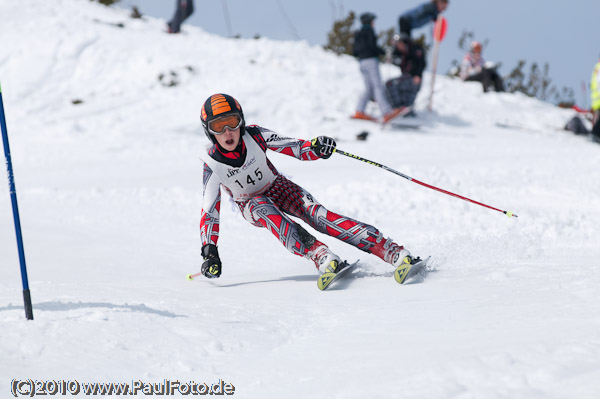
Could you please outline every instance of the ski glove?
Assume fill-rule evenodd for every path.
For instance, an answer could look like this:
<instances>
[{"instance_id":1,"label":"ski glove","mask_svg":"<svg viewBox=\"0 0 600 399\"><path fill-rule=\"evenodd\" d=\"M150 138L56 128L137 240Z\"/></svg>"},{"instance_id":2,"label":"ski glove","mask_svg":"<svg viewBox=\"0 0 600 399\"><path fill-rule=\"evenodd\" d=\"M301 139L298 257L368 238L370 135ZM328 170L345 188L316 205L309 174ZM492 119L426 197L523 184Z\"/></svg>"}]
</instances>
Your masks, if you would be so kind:
<instances>
[{"instance_id":1,"label":"ski glove","mask_svg":"<svg viewBox=\"0 0 600 399\"><path fill-rule=\"evenodd\" d=\"M320 158L327 159L331 156L334 151L336 147L336 143L334 139L330 137L324 136L319 136L311 141L311 147L316 153Z\"/></svg>"},{"instance_id":2,"label":"ski glove","mask_svg":"<svg viewBox=\"0 0 600 399\"><path fill-rule=\"evenodd\" d=\"M204 276L208 278L216 278L220 277L221 273L222 265L218 253L217 247L213 244L207 244L202 247L202 254L204 261L201 268L201 271Z\"/></svg>"}]
</instances>

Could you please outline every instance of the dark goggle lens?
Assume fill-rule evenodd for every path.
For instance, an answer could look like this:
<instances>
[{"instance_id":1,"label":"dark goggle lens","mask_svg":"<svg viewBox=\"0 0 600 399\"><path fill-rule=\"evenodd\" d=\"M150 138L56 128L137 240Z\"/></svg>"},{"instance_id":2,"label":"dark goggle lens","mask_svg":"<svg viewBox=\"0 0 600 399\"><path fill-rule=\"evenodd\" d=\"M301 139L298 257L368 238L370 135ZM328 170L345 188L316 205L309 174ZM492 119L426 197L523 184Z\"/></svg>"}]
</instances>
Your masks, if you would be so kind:
<instances>
[{"instance_id":1,"label":"dark goggle lens","mask_svg":"<svg viewBox=\"0 0 600 399\"><path fill-rule=\"evenodd\" d=\"M208 127L212 134L220 134L224 133L226 127L230 129L230 130L234 130L240 127L242 120L240 114L231 114L213 120L209 122Z\"/></svg>"}]
</instances>

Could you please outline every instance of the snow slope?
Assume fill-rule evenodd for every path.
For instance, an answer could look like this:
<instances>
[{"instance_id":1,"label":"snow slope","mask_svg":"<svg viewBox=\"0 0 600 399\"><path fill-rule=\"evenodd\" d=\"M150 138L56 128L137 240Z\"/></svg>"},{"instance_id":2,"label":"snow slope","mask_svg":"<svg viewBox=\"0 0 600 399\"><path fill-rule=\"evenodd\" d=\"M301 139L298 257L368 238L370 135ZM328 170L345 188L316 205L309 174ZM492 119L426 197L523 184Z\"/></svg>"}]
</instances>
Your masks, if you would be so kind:
<instances>
[{"instance_id":1,"label":"snow slope","mask_svg":"<svg viewBox=\"0 0 600 399\"><path fill-rule=\"evenodd\" d=\"M213 383L221 379L234 385L237 398L600 398L600 244L600 146L560 130L572 113L520 95L483 93L479 84L465 84L437 75L433 114L425 111L431 76L427 75L416 106L425 123L420 130L383 130L368 123L349 120L363 85L354 59L332 55L302 42L226 39L187 25L184 35L165 35L162 19L131 20L125 12L82 0L0 2L2 50L0 54L0 73L18 195L35 320L24 320L19 269L7 184L0 185L0 396L9 397L13 379L74 380L81 382L160 382L164 379ZM329 208L374 225L417 254L435 256L434 268L425 278L403 286L395 284L389 264L315 232L343 258L363 260L358 271L337 289L321 293L316 287L316 269L309 261L290 255L267 232L249 225L224 201L219 245L224 271L219 281L185 281L185 274L199 272L201 263L198 227L202 195L200 152L206 142L198 118L203 99L215 92L232 93L242 104L248 121L293 137L310 138L323 134L337 138L339 148L379 162L428 183L519 215L518 219L424 188L390 173L342 156L310 163L271 153L270 160ZM166 88L158 78L174 71L181 83ZM366 143L354 139L363 129L371 133ZM394 67L382 67L384 78L398 74Z\"/></svg>"}]
</instances>

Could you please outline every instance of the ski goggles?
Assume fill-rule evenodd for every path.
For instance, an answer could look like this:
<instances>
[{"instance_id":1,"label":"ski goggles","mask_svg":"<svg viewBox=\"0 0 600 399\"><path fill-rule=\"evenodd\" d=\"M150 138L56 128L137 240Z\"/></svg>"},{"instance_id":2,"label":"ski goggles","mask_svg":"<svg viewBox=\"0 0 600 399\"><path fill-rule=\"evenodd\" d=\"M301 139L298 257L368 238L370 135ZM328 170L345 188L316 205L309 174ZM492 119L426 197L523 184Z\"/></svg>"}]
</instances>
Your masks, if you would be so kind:
<instances>
[{"instance_id":1,"label":"ski goggles","mask_svg":"<svg viewBox=\"0 0 600 399\"><path fill-rule=\"evenodd\" d=\"M242 123L242 119L241 115L235 113L212 119L208 124L208 130L214 135L219 135L224 133L226 128L229 128L230 130L234 130L240 127Z\"/></svg>"}]
</instances>

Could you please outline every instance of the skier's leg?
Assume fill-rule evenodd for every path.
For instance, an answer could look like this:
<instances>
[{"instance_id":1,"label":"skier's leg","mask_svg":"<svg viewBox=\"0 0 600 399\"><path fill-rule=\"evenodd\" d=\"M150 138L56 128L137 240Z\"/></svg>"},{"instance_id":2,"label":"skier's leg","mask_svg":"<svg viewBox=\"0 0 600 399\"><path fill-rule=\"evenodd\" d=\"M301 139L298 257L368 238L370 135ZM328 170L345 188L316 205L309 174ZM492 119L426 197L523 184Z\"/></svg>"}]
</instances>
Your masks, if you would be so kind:
<instances>
[{"instance_id":1,"label":"skier's leg","mask_svg":"<svg viewBox=\"0 0 600 399\"><path fill-rule=\"evenodd\" d=\"M413 82L411 76L406 75L394 80L395 86L395 96L397 100L393 105L397 107L404 106L412 106L417 94L418 88Z\"/></svg>"},{"instance_id":2,"label":"skier's leg","mask_svg":"<svg viewBox=\"0 0 600 399\"><path fill-rule=\"evenodd\" d=\"M185 17L184 20L191 16L193 14L194 10L194 5L193 0L187 0Z\"/></svg>"},{"instance_id":3,"label":"skier's leg","mask_svg":"<svg viewBox=\"0 0 600 399\"><path fill-rule=\"evenodd\" d=\"M491 70L492 74L492 79L494 84L494 88L496 92L503 92L505 91L502 77L499 74L495 68Z\"/></svg>"},{"instance_id":4,"label":"skier's leg","mask_svg":"<svg viewBox=\"0 0 600 399\"><path fill-rule=\"evenodd\" d=\"M184 17L184 5L182 4L183 0L177 0L176 3L176 8L175 13L172 19L168 22L169 30L170 28L170 33L179 33Z\"/></svg>"},{"instance_id":5,"label":"skier's leg","mask_svg":"<svg viewBox=\"0 0 600 399\"><path fill-rule=\"evenodd\" d=\"M361 74L365 85L365 89L361 95L357 106L356 111L360 113L364 113L366 109L368 103L374 94L374 90L371 79L368 74L368 70L363 59L359 62Z\"/></svg>"},{"instance_id":6,"label":"skier's leg","mask_svg":"<svg viewBox=\"0 0 600 399\"><path fill-rule=\"evenodd\" d=\"M396 266L405 256L410 256L410 252L389 238L385 238L375 227L330 211L323 206L309 193L301 187L282 176L278 176L276 180L265 194L282 210L289 214L300 218L316 230L322 233L329 235L356 247L368 253L374 254L386 262Z\"/></svg>"},{"instance_id":7,"label":"skier's leg","mask_svg":"<svg viewBox=\"0 0 600 399\"><path fill-rule=\"evenodd\" d=\"M377 58L370 58L361 61L361 68L364 68L366 79L368 79L372 88L374 97L383 115L387 115L391 112L392 108L385 94L384 87L382 83L379 68L379 62Z\"/></svg>"},{"instance_id":8,"label":"skier's leg","mask_svg":"<svg viewBox=\"0 0 600 399\"><path fill-rule=\"evenodd\" d=\"M467 81L477 81L481 83L483 88L484 93L486 90L486 85L485 85L483 72L479 72L469 76L464 80Z\"/></svg>"},{"instance_id":9,"label":"skier's leg","mask_svg":"<svg viewBox=\"0 0 600 399\"><path fill-rule=\"evenodd\" d=\"M421 86L419 82L419 84L413 83L411 78L411 86L409 90L410 94L408 106L413 106Z\"/></svg>"},{"instance_id":10,"label":"skier's leg","mask_svg":"<svg viewBox=\"0 0 600 399\"><path fill-rule=\"evenodd\" d=\"M336 238L353 246L363 251L377 256L386 262L396 266L405 256L410 256L410 252L403 247L394 242L391 238L385 238L383 235L376 227L330 211L320 204L314 204L308 207L305 217L305 221L318 231Z\"/></svg>"},{"instance_id":11,"label":"skier's leg","mask_svg":"<svg viewBox=\"0 0 600 399\"><path fill-rule=\"evenodd\" d=\"M340 261L339 257L332 253L327 246L319 241L305 230L298 224L293 221L279 209L269 197L263 195L259 195L244 203L238 203L245 219L254 225L268 229L284 246L287 250L296 255L304 257L313 261L318 269L322 271L335 260L336 266Z\"/></svg>"},{"instance_id":12,"label":"skier's leg","mask_svg":"<svg viewBox=\"0 0 600 399\"><path fill-rule=\"evenodd\" d=\"M487 68L483 68L482 73L482 83L484 92L488 92L493 84L492 79L492 72L491 70Z\"/></svg>"}]
</instances>

